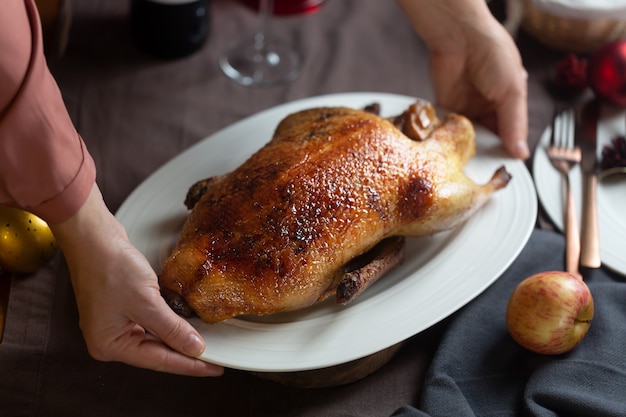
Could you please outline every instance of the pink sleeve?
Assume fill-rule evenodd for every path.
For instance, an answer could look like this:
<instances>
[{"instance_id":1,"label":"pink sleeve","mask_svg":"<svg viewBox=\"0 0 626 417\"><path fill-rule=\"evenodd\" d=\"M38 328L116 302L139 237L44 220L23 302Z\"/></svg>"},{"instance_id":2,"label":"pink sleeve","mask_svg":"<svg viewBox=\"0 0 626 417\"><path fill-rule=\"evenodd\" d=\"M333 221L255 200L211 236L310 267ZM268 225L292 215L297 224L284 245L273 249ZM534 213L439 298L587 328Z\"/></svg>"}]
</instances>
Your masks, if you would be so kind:
<instances>
[{"instance_id":1,"label":"pink sleeve","mask_svg":"<svg viewBox=\"0 0 626 417\"><path fill-rule=\"evenodd\" d=\"M0 203L19 207L30 211L51 223L60 223L72 216L84 203L95 181L95 165L67 112L58 87L47 66L43 53L41 28L36 7L33 0L2 0L3 4L0 16L0 95Z\"/></svg>"}]
</instances>

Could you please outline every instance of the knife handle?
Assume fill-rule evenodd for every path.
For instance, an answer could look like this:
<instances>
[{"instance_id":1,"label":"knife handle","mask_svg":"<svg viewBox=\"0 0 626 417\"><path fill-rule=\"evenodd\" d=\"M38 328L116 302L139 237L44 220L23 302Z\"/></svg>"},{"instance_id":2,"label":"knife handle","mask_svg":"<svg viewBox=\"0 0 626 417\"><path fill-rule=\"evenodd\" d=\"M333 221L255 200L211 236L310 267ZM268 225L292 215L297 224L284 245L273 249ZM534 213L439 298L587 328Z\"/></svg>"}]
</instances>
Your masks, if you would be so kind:
<instances>
[{"instance_id":1,"label":"knife handle","mask_svg":"<svg viewBox=\"0 0 626 417\"><path fill-rule=\"evenodd\" d=\"M594 174L583 175L583 196L582 219L581 243L580 266L591 268L599 268L601 265L597 205L596 191L597 187L597 176Z\"/></svg>"}]
</instances>

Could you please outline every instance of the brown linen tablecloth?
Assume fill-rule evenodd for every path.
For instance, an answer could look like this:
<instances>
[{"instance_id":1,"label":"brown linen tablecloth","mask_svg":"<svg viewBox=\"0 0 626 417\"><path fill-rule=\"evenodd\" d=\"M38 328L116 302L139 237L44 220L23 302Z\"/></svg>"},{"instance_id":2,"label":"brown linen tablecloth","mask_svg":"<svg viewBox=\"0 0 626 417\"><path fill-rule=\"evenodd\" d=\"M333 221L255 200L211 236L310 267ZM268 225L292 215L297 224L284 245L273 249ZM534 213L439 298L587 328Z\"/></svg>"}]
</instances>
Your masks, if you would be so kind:
<instances>
[{"instance_id":1,"label":"brown linen tablecloth","mask_svg":"<svg viewBox=\"0 0 626 417\"><path fill-rule=\"evenodd\" d=\"M226 42L256 27L255 13L234 0L213 0L211 6L211 31L208 41L197 54L174 61L157 60L139 51L130 36L127 1L74 0L72 29L66 55L50 65L58 81L71 116L96 161L100 187L111 210L115 212L130 192L156 169L189 146L228 125L254 113L288 101L330 93L361 91L394 93L432 99L427 69L428 53L395 2L372 0L328 0L317 14L279 18L275 21L274 34L294 40L306 58L301 76L290 84L269 88L245 88L222 76L216 61ZM140 370L118 363L101 363L89 358L78 325L78 318L67 270L60 253L50 264L30 276L17 277L13 280L4 338L0 346L0 415L5 416L240 416L388 416L402 404L416 404L433 347L437 344L442 326L437 326L409 340L391 362L369 377L349 385L319 389L299 389L264 380L241 371L228 370L222 378L195 379ZM533 147L551 117L552 102L542 85L553 65L563 54L548 50L521 33L519 43L529 74L529 139Z\"/></svg>"}]
</instances>

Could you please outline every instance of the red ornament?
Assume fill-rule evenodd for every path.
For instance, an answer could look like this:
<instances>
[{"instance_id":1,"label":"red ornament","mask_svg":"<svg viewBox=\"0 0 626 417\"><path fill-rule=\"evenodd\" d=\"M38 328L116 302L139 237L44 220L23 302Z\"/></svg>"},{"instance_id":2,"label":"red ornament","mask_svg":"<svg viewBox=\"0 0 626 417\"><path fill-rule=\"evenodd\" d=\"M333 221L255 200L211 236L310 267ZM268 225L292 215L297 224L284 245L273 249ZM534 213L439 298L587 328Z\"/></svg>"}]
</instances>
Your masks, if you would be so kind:
<instances>
[{"instance_id":1,"label":"red ornament","mask_svg":"<svg viewBox=\"0 0 626 417\"><path fill-rule=\"evenodd\" d=\"M591 88L599 99L614 105L622 106L626 106L626 40L616 40L600 48L589 60L588 73L588 81Z\"/></svg>"},{"instance_id":2,"label":"red ornament","mask_svg":"<svg viewBox=\"0 0 626 417\"><path fill-rule=\"evenodd\" d=\"M587 71L588 63L586 59L580 58L573 53L569 53L560 61L556 63L554 80L556 86L562 93L572 95L578 95L585 91L588 87L587 78Z\"/></svg>"}]
</instances>

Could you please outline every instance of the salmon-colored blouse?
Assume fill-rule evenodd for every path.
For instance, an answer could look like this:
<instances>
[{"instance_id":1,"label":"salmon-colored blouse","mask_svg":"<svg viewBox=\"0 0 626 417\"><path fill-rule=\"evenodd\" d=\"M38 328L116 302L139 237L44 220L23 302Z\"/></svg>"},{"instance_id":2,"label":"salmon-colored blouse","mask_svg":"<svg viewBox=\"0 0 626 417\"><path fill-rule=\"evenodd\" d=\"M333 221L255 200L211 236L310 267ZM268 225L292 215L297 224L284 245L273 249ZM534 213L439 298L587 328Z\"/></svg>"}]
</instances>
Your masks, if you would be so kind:
<instances>
[{"instance_id":1,"label":"salmon-colored blouse","mask_svg":"<svg viewBox=\"0 0 626 417\"><path fill-rule=\"evenodd\" d=\"M2 11L0 15L0 204L16 206L28 210L51 223L63 222L76 213L86 199L95 181L96 172L94 163L68 114L58 87L48 68L43 53L43 43L38 13L33 0L2 0Z\"/></svg>"}]
</instances>

